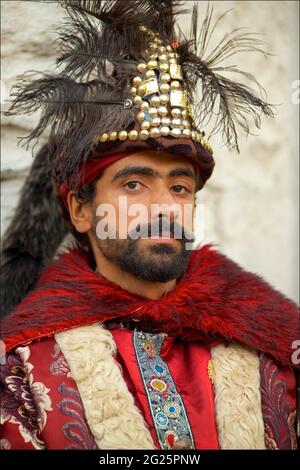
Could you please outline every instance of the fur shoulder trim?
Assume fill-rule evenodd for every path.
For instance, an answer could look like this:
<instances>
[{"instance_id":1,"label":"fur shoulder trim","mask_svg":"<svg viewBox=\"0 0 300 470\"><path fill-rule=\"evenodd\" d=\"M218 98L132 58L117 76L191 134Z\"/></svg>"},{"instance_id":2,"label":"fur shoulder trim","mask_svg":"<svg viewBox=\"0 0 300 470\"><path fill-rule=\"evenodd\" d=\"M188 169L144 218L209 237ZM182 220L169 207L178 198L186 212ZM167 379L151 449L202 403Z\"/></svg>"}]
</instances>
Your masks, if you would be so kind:
<instances>
[{"instance_id":1,"label":"fur shoulder trim","mask_svg":"<svg viewBox=\"0 0 300 470\"><path fill-rule=\"evenodd\" d=\"M208 245L194 251L188 266L181 279L178 280L175 290L157 300L147 299L124 290L118 285L101 278L93 271L86 254L76 249L63 255L42 274L37 287L2 323L2 333L7 352L18 345L23 345L33 340L75 327L113 320L126 322L136 326L135 321L139 321L139 329L155 333L163 332L181 339L199 341L210 346L215 340L241 343L269 355L283 365L295 366L292 362L293 344L300 336L299 310L296 305L258 276L244 270L234 262Z\"/></svg>"},{"instance_id":2,"label":"fur shoulder trim","mask_svg":"<svg viewBox=\"0 0 300 470\"><path fill-rule=\"evenodd\" d=\"M214 380L215 396L215 411L218 430L219 444L222 449L265 449L264 430L264 426L261 403L260 380L260 370L259 359L257 353L249 348L240 345L234 344L226 346L222 344L212 348L211 352L215 376Z\"/></svg>"},{"instance_id":3,"label":"fur shoulder trim","mask_svg":"<svg viewBox=\"0 0 300 470\"><path fill-rule=\"evenodd\" d=\"M116 346L110 332L99 324L76 328L56 334L55 337L70 367L72 377L76 382L83 404L87 421L99 449L155 449L150 432L128 389L119 367L113 356L116 351Z\"/></svg>"}]
</instances>

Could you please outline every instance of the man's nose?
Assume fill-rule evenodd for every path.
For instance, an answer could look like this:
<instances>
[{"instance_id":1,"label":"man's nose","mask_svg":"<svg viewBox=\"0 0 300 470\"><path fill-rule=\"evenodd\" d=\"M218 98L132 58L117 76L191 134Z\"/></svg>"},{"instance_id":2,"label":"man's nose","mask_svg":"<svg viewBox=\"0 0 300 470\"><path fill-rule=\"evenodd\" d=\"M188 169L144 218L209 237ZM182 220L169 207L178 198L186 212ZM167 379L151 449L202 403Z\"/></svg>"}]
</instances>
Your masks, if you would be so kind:
<instances>
[{"instance_id":1,"label":"man's nose","mask_svg":"<svg viewBox=\"0 0 300 470\"><path fill-rule=\"evenodd\" d=\"M151 200L151 204L153 204L152 217L159 217L163 216L168 217L171 221L178 219L179 209L178 203L176 203L174 197L171 192L169 188L164 186L159 191L155 191Z\"/></svg>"}]
</instances>

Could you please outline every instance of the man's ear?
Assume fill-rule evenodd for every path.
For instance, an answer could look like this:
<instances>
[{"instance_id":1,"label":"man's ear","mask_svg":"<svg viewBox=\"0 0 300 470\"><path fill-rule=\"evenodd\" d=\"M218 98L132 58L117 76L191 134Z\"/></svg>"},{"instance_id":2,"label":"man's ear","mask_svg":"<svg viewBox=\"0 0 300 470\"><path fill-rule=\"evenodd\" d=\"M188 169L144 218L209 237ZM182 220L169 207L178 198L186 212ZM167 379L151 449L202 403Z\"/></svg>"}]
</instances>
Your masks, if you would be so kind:
<instances>
[{"instance_id":1,"label":"man's ear","mask_svg":"<svg viewBox=\"0 0 300 470\"><path fill-rule=\"evenodd\" d=\"M70 217L72 223L76 229L80 233L85 233L92 229L92 209L90 203L83 203L78 200L75 195L74 191L70 191L67 196L67 200Z\"/></svg>"}]
</instances>

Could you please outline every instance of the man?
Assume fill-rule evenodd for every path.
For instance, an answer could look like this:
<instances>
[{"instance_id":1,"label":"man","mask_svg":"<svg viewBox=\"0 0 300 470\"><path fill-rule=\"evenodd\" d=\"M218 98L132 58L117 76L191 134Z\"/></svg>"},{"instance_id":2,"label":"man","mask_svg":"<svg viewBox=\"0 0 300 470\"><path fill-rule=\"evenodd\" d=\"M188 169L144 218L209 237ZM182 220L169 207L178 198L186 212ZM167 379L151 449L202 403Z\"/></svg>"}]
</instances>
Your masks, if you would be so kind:
<instances>
[{"instance_id":1,"label":"man","mask_svg":"<svg viewBox=\"0 0 300 470\"><path fill-rule=\"evenodd\" d=\"M241 113L243 105L255 115L260 111L272 115L269 106L243 86L217 76L207 62L196 56L189 41L176 41L173 29L177 5L173 2L161 2L159 7L151 2L117 2L112 5L64 1L72 27L66 33L63 54L58 61L66 66L60 76L46 76L20 87L11 112L29 112L44 105L41 121L31 137L37 137L47 124L52 124L49 144L37 157L37 163L47 154L50 162L42 168L44 176L50 166L53 184L67 223L77 240L76 245L45 268L37 279L38 263L45 263L44 246L51 233L35 233L34 217L39 217L39 203L36 198L30 224L34 231L20 237L21 224L18 216L4 243L5 279L11 281L13 267L22 284L11 304L21 301L2 322L2 334L7 353L6 362L1 368L2 400L2 447L16 449L150 449L154 448L171 449L296 449L296 386L293 355L295 342L299 337L299 315L295 305L257 276L247 272L208 245L191 251L195 194L211 175L214 164L212 149L199 130L191 108L191 91L200 76L203 84L203 105L207 116L215 110L217 89L221 99L220 114L227 138L232 143L236 135L232 117ZM211 14L208 10L199 38L208 34ZM33 277L24 280L27 258L31 259ZM34 235L40 247L33 252L28 239ZM225 110L226 95L237 105ZM113 73L107 71L107 57L113 65ZM94 24L95 17L101 24L100 33ZM234 47L240 42L237 38L226 47ZM34 195L33 184L28 183L30 194ZM192 24L198 23L195 9Z\"/></svg>"}]
</instances>

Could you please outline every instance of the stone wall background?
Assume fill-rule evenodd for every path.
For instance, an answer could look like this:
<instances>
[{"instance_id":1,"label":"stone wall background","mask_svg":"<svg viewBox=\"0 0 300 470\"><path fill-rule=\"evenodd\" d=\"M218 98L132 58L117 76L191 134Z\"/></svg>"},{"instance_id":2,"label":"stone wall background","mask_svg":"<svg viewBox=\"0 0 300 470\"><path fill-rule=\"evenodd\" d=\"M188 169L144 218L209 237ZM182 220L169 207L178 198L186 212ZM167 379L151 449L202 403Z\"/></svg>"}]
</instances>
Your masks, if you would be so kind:
<instances>
[{"instance_id":1,"label":"stone wall background","mask_svg":"<svg viewBox=\"0 0 300 470\"><path fill-rule=\"evenodd\" d=\"M263 276L276 287L293 299L298 300L299 181L298 166L299 118L299 93L296 88L299 77L299 1L218 1L214 2L215 16L232 8L216 32L215 40L238 26L246 26L252 31L262 33L268 49L274 55L266 60L261 54L250 54L240 55L238 64L241 68L253 73L268 92L269 102L278 104L276 118L272 120L263 119L261 131L255 130L256 136L250 136L246 139L240 137L240 155L228 152L217 137L212 139L216 162L215 174L199 196L197 240L204 242L213 242L226 254L246 268ZM44 70L53 64L55 56L55 28L64 15L56 3L41 3L34 1L5 1L1 2L1 84L2 100L7 94L17 75L28 69ZM17 146L17 137L26 135L36 121L36 117L4 118L1 123L1 234L8 225L18 200L18 194L32 161L31 152ZM186 15L180 18L180 26L186 33L189 29L189 19ZM204 15L207 1L198 1L198 8ZM2 102L2 110L6 108L6 103ZM193 2L185 2L191 8ZM238 63L236 58L229 63Z\"/></svg>"}]
</instances>

